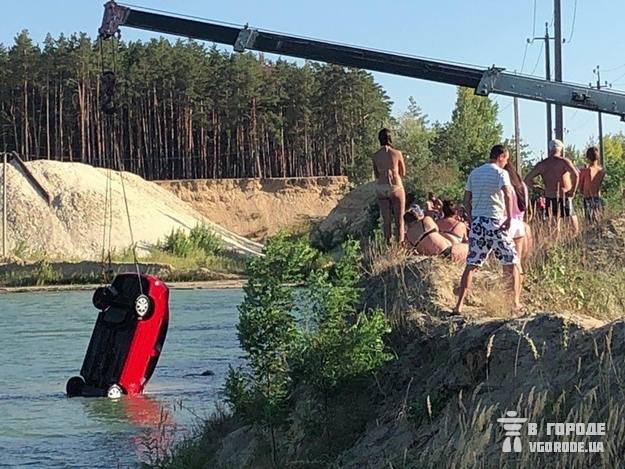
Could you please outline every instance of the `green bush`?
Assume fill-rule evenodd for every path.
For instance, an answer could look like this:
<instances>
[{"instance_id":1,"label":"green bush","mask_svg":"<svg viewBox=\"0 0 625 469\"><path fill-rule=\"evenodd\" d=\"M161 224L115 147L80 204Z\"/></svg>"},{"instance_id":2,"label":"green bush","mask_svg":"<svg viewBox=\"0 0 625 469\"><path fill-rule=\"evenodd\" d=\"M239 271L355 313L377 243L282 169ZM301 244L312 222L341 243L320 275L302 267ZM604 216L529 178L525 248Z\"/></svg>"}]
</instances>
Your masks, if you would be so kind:
<instances>
[{"instance_id":1,"label":"green bush","mask_svg":"<svg viewBox=\"0 0 625 469\"><path fill-rule=\"evenodd\" d=\"M311 388L323 404L326 436L328 432L328 400L339 385L374 372L392 356L386 350L383 337L389 330L389 324L381 310L368 314L356 311L361 292L359 287L361 255L358 243L352 240L343 245L343 257L334 265L320 264L321 254L303 239L291 240L282 234L269 241L264 250L264 256L251 260L248 265L248 283L245 288L245 298L239 309L241 318L237 327L240 344L247 355L248 364L246 368L231 369L226 382L227 400L236 413L250 423L270 431L274 463L278 464L275 431L287 422L290 395L295 384L302 383ZM294 284L302 282L304 287L296 291Z\"/></svg>"},{"instance_id":2,"label":"green bush","mask_svg":"<svg viewBox=\"0 0 625 469\"><path fill-rule=\"evenodd\" d=\"M308 327L301 337L293 362L294 374L303 382L315 389L324 401L338 386L354 379L373 373L392 357L386 350L383 338L390 330L390 326L383 312L379 309L369 313L356 310L362 290L359 286L361 259L360 249L356 241L350 240L343 244L344 255L333 268L316 270L311 276L303 296L309 299L301 313Z\"/></svg>"},{"instance_id":3,"label":"green bush","mask_svg":"<svg viewBox=\"0 0 625 469\"><path fill-rule=\"evenodd\" d=\"M221 239L207 226L203 224L200 224L190 230L189 239L193 246L202 250L207 254L217 254L224 248Z\"/></svg>"},{"instance_id":4,"label":"green bush","mask_svg":"<svg viewBox=\"0 0 625 469\"><path fill-rule=\"evenodd\" d=\"M203 224L200 224L190 230L189 235L183 230L179 228L173 231L165 238L164 242L159 243L159 248L164 251L179 257L191 257L196 254L213 255L219 253L222 249L222 243L220 239L210 228Z\"/></svg>"},{"instance_id":5,"label":"green bush","mask_svg":"<svg viewBox=\"0 0 625 469\"><path fill-rule=\"evenodd\" d=\"M40 286L53 283L59 278L59 274L51 265L47 260L43 260L38 263L37 270L35 278L35 285Z\"/></svg>"}]
</instances>

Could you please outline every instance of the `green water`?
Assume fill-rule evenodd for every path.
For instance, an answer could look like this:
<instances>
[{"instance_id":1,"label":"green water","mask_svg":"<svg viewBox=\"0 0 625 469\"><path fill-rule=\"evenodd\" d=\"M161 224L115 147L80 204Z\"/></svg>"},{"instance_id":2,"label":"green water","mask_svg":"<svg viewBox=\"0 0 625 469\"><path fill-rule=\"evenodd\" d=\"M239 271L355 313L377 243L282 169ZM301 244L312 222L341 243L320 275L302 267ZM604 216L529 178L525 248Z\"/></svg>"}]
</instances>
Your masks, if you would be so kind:
<instances>
[{"instance_id":1,"label":"green water","mask_svg":"<svg viewBox=\"0 0 625 469\"><path fill-rule=\"evenodd\" d=\"M0 345L2 352L0 363L0 467L70 467L101 468L134 467L141 460L146 460L145 444L164 446L188 433L200 417L205 417L211 412L222 388L228 365L239 363L241 354L236 337L237 307L242 298L241 290L172 290L170 298L171 321L168 334L158 366L143 396L112 401L105 398L66 398L64 392L66 380L79 372L97 314L91 303L91 292L79 292L0 295ZM200 376L206 369L215 373L211 376Z\"/></svg>"}]
</instances>

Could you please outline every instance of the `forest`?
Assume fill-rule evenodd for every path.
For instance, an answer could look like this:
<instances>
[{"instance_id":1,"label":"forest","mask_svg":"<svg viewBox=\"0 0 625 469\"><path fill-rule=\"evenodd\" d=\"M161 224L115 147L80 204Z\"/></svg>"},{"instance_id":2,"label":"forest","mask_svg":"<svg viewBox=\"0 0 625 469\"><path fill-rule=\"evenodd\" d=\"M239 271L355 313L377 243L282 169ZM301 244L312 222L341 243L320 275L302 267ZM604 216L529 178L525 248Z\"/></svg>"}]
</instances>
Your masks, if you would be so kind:
<instances>
[{"instance_id":1,"label":"forest","mask_svg":"<svg viewBox=\"0 0 625 469\"><path fill-rule=\"evenodd\" d=\"M49 35L38 45L22 30L11 46L0 45L0 149L18 152L25 160L43 158L77 162L131 171L147 179L294 177L345 175L356 184L372 178L370 156L377 148L377 131L384 126L392 128L396 143L408 159L407 187L421 197L430 189L448 198L461 199L467 174L485 159L492 144L506 142L514 149L513 139L504 139L496 101L475 95L472 89L458 88L456 102L449 122L430 122L414 97L400 115L391 115L391 100L369 72L313 62L269 60L261 54L236 54L192 40L153 39L147 42L95 41L84 33L54 38ZM605 163L609 169L605 187L607 196L620 197L625 179L625 134L605 135ZM106 94L101 77L106 70L115 73L114 114L102 113L102 101ZM579 165L584 164L583 150L568 146L565 153ZM526 169L536 159L521 140L522 166Z\"/></svg>"},{"instance_id":2,"label":"forest","mask_svg":"<svg viewBox=\"0 0 625 469\"><path fill-rule=\"evenodd\" d=\"M375 145L376 130L389 122L391 103L384 91L367 72L324 64L265 60L262 55L230 53L192 41L153 39L148 42L94 41L83 33L55 38L48 35L41 45L34 43L26 30L16 36L14 45L0 47L0 144L5 151L15 150L25 159L47 158L129 170L148 179L259 177L285 177L350 174L358 170L358 157ZM114 115L103 114L100 105L105 94L101 81L102 71L114 71L115 79Z\"/></svg>"}]
</instances>

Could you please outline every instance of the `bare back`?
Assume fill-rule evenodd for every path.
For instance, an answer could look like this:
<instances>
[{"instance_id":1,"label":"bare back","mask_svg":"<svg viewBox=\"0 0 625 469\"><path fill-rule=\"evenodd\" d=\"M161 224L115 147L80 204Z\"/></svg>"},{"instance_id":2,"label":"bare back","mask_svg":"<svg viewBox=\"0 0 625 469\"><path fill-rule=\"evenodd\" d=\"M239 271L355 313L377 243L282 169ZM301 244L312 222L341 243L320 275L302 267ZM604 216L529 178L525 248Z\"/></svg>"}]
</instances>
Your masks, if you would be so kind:
<instances>
[{"instance_id":1,"label":"bare back","mask_svg":"<svg viewBox=\"0 0 625 469\"><path fill-rule=\"evenodd\" d=\"M377 183L379 184L395 186L402 186L402 177L405 176L405 165L401 151L395 149L389 146L382 146L373 156L373 162Z\"/></svg>"},{"instance_id":2,"label":"bare back","mask_svg":"<svg viewBox=\"0 0 625 469\"><path fill-rule=\"evenodd\" d=\"M600 197L601 185L603 180L604 172L603 168L598 165L590 165L580 171L580 188L585 198L594 197Z\"/></svg>"},{"instance_id":3,"label":"bare back","mask_svg":"<svg viewBox=\"0 0 625 469\"><path fill-rule=\"evenodd\" d=\"M574 189L574 183L572 179L577 180L577 173L570 160L563 157L551 156L538 163L528 176L529 182L538 176L542 177L545 189L545 196L548 198L558 198L565 197L570 190Z\"/></svg>"}]
</instances>

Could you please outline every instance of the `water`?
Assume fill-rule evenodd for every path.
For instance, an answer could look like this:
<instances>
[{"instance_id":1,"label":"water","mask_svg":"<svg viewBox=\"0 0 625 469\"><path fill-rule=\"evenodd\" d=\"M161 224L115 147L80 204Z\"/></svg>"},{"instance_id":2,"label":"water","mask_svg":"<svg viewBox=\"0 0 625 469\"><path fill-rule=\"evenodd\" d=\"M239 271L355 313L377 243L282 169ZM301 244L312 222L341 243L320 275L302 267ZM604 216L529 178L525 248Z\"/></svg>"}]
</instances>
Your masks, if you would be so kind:
<instances>
[{"instance_id":1,"label":"water","mask_svg":"<svg viewBox=\"0 0 625 469\"><path fill-rule=\"evenodd\" d=\"M237 307L242 298L241 290L172 290L170 297L171 320L167 338L156 370L143 396L123 398L116 402L103 398L67 398L63 392L68 378L79 373L97 313L91 304L91 292L74 292L0 295L0 467L77 467L100 468L134 467L139 460L145 460L144 443L158 441L161 446L181 437L199 422L197 416L206 417L213 409L229 365L239 363L241 354L236 337ZM214 376L200 376L206 369L214 372Z\"/></svg>"}]
</instances>

